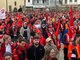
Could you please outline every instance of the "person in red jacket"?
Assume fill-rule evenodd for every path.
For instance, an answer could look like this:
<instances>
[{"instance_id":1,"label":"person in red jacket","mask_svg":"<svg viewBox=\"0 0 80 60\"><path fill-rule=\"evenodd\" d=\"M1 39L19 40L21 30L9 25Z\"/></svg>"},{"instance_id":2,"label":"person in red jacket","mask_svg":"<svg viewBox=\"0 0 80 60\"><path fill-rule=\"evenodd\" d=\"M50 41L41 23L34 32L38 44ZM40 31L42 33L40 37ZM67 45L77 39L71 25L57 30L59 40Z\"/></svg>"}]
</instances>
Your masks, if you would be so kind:
<instances>
[{"instance_id":1,"label":"person in red jacket","mask_svg":"<svg viewBox=\"0 0 80 60\"><path fill-rule=\"evenodd\" d=\"M12 53L13 45L11 42L10 36L6 35L3 36L5 37L0 38L0 50L3 56L5 52L9 52ZM3 43L2 41L3 39Z\"/></svg>"},{"instance_id":2,"label":"person in red jacket","mask_svg":"<svg viewBox=\"0 0 80 60\"><path fill-rule=\"evenodd\" d=\"M71 42L70 40L68 47L68 59L71 60L72 51L74 47L73 44L72 40Z\"/></svg>"},{"instance_id":3,"label":"person in red jacket","mask_svg":"<svg viewBox=\"0 0 80 60\"><path fill-rule=\"evenodd\" d=\"M13 60L19 60L19 57L17 52L16 49L14 49L12 55L13 53Z\"/></svg>"},{"instance_id":4,"label":"person in red jacket","mask_svg":"<svg viewBox=\"0 0 80 60\"><path fill-rule=\"evenodd\" d=\"M27 58L27 56L28 44L25 43L27 42L23 39L24 40L19 41L18 51L19 55L19 60L26 60Z\"/></svg>"},{"instance_id":5,"label":"person in red jacket","mask_svg":"<svg viewBox=\"0 0 80 60\"><path fill-rule=\"evenodd\" d=\"M42 35L41 31L37 29L36 31L36 35L39 35L40 39L39 37L40 41L40 44L44 46L45 46L46 42L46 40Z\"/></svg>"},{"instance_id":6,"label":"person in red jacket","mask_svg":"<svg viewBox=\"0 0 80 60\"><path fill-rule=\"evenodd\" d=\"M33 42L33 36L30 37L30 42L29 46L32 46Z\"/></svg>"},{"instance_id":7,"label":"person in red jacket","mask_svg":"<svg viewBox=\"0 0 80 60\"><path fill-rule=\"evenodd\" d=\"M3 55L1 49L1 42L0 44L0 60L3 60L3 56L1 55Z\"/></svg>"}]
</instances>

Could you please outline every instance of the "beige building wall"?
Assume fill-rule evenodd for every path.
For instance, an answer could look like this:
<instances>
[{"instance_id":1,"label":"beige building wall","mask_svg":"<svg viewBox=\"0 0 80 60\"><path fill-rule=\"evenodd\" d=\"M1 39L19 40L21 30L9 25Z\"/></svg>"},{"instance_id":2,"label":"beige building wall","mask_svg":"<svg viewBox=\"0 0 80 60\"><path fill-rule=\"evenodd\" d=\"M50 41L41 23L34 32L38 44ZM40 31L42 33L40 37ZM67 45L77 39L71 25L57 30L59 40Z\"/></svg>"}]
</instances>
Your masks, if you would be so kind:
<instances>
[{"instance_id":1,"label":"beige building wall","mask_svg":"<svg viewBox=\"0 0 80 60\"><path fill-rule=\"evenodd\" d=\"M21 6L19 5L24 6L24 0L0 0L0 9L3 8L4 8L4 9L9 11L9 6L11 6L12 10L13 10L15 6L15 1L16 3L16 7L19 8Z\"/></svg>"},{"instance_id":2,"label":"beige building wall","mask_svg":"<svg viewBox=\"0 0 80 60\"><path fill-rule=\"evenodd\" d=\"M5 10L6 8L6 0L0 0L0 9L4 8Z\"/></svg>"}]
</instances>

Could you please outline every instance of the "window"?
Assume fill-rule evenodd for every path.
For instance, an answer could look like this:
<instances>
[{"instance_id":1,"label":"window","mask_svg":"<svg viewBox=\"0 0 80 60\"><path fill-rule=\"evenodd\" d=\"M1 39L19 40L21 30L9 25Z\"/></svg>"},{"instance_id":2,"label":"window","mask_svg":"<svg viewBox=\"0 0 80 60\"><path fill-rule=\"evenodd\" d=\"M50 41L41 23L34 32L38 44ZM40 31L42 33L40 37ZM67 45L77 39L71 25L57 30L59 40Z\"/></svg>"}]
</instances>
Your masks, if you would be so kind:
<instances>
[{"instance_id":1,"label":"window","mask_svg":"<svg viewBox=\"0 0 80 60\"><path fill-rule=\"evenodd\" d=\"M72 0L69 1L72 2Z\"/></svg>"},{"instance_id":2,"label":"window","mask_svg":"<svg viewBox=\"0 0 80 60\"><path fill-rule=\"evenodd\" d=\"M67 4L67 0L65 0L65 4Z\"/></svg>"},{"instance_id":3,"label":"window","mask_svg":"<svg viewBox=\"0 0 80 60\"><path fill-rule=\"evenodd\" d=\"M63 1L59 0L59 4L62 4L62 2Z\"/></svg>"},{"instance_id":4,"label":"window","mask_svg":"<svg viewBox=\"0 0 80 60\"><path fill-rule=\"evenodd\" d=\"M45 1L46 0L43 0L43 4Z\"/></svg>"},{"instance_id":5,"label":"window","mask_svg":"<svg viewBox=\"0 0 80 60\"><path fill-rule=\"evenodd\" d=\"M27 1L30 2L30 0Z\"/></svg>"},{"instance_id":6,"label":"window","mask_svg":"<svg viewBox=\"0 0 80 60\"><path fill-rule=\"evenodd\" d=\"M39 3L39 0L37 0L37 3Z\"/></svg>"},{"instance_id":7,"label":"window","mask_svg":"<svg viewBox=\"0 0 80 60\"><path fill-rule=\"evenodd\" d=\"M41 0L39 0L39 3L42 4L44 2Z\"/></svg>"},{"instance_id":8,"label":"window","mask_svg":"<svg viewBox=\"0 0 80 60\"><path fill-rule=\"evenodd\" d=\"M12 10L12 6L10 4L9 9L10 13Z\"/></svg>"},{"instance_id":9,"label":"window","mask_svg":"<svg viewBox=\"0 0 80 60\"><path fill-rule=\"evenodd\" d=\"M77 0L74 1L77 2Z\"/></svg>"},{"instance_id":10,"label":"window","mask_svg":"<svg viewBox=\"0 0 80 60\"><path fill-rule=\"evenodd\" d=\"M46 5L49 5L49 0L46 0Z\"/></svg>"},{"instance_id":11,"label":"window","mask_svg":"<svg viewBox=\"0 0 80 60\"><path fill-rule=\"evenodd\" d=\"M17 4L16 0L14 3L14 6L18 5Z\"/></svg>"}]
</instances>

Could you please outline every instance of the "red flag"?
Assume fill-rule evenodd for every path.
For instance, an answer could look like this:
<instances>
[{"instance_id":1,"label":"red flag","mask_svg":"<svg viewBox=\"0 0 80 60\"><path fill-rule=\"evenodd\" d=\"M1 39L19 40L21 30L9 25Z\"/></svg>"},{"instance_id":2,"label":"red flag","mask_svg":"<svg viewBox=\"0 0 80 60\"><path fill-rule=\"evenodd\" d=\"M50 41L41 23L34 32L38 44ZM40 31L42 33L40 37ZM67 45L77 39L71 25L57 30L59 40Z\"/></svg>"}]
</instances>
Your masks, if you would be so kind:
<instances>
[{"instance_id":1,"label":"red flag","mask_svg":"<svg viewBox=\"0 0 80 60\"><path fill-rule=\"evenodd\" d=\"M70 19L69 24L70 22L70 26L74 26L73 14L72 6L70 6L70 12L69 10Z\"/></svg>"},{"instance_id":2,"label":"red flag","mask_svg":"<svg viewBox=\"0 0 80 60\"><path fill-rule=\"evenodd\" d=\"M55 33L56 37L58 38L59 29L60 25L60 20L58 23L58 26Z\"/></svg>"},{"instance_id":3,"label":"red flag","mask_svg":"<svg viewBox=\"0 0 80 60\"><path fill-rule=\"evenodd\" d=\"M60 43L60 39L59 41L58 37L60 25L60 20L58 23L58 26L55 33L56 39L57 48L59 51L61 47Z\"/></svg>"},{"instance_id":4,"label":"red flag","mask_svg":"<svg viewBox=\"0 0 80 60\"><path fill-rule=\"evenodd\" d=\"M47 21L48 19L48 17L49 15L47 11L45 15L46 19Z\"/></svg>"},{"instance_id":5,"label":"red flag","mask_svg":"<svg viewBox=\"0 0 80 60\"><path fill-rule=\"evenodd\" d=\"M75 33L74 27L69 27L68 30L69 37L72 38Z\"/></svg>"},{"instance_id":6,"label":"red flag","mask_svg":"<svg viewBox=\"0 0 80 60\"><path fill-rule=\"evenodd\" d=\"M68 32L70 39L72 36L72 32L69 26L68 31Z\"/></svg>"},{"instance_id":7,"label":"red flag","mask_svg":"<svg viewBox=\"0 0 80 60\"><path fill-rule=\"evenodd\" d=\"M70 22L69 20L70 25L68 31L69 37L72 38L72 36L73 36L75 32L74 31L74 25L73 14L72 6L70 6L70 13L69 11L70 18Z\"/></svg>"}]
</instances>

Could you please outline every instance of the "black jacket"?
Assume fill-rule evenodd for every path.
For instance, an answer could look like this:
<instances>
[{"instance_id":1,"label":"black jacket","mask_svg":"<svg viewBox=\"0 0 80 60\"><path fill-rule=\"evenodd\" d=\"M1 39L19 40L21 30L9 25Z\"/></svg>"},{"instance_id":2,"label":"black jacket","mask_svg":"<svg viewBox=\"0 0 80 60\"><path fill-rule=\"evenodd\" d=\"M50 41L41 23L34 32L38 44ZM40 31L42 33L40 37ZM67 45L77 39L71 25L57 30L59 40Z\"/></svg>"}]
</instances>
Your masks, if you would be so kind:
<instances>
[{"instance_id":1,"label":"black jacket","mask_svg":"<svg viewBox=\"0 0 80 60\"><path fill-rule=\"evenodd\" d=\"M41 60L44 56L45 51L43 46L41 45L40 45L37 47L36 47L33 45L29 47L28 50L28 60Z\"/></svg>"},{"instance_id":2,"label":"black jacket","mask_svg":"<svg viewBox=\"0 0 80 60\"><path fill-rule=\"evenodd\" d=\"M77 56L77 50L75 49L72 50L72 55L75 55L75 57L71 57L71 60L80 60L80 58L77 58L78 54Z\"/></svg>"}]
</instances>

